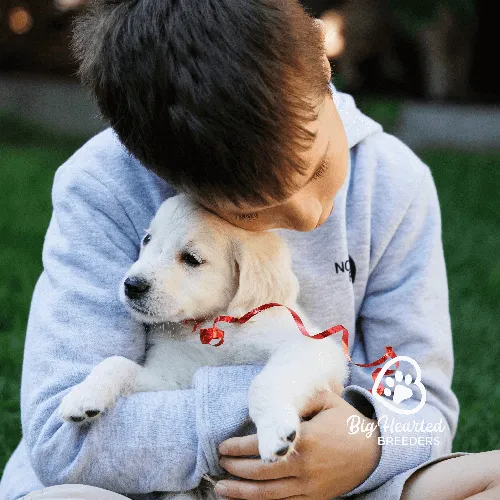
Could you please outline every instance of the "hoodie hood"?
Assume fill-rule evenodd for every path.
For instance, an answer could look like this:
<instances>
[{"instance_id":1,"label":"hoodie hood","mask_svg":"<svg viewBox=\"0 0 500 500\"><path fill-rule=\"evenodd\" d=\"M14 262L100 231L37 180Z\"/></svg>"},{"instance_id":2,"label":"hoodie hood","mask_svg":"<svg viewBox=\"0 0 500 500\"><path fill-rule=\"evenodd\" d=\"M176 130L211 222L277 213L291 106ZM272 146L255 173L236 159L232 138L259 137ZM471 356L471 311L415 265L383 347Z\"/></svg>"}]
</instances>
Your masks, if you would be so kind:
<instances>
[{"instance_id":1,"label":"hoodie hood","mask_svg":"<svg viewBox=\"0 0 500 500\"><path fill-rule=\"evenodd\" d=\"M332 82L329 84L332 96L344 126L347 137L349 148L356 146L361 141L372 134L383 131L382 126L364 114L358 109L352 96L338 91L336 89Z\"/></svg>"}]
</instances>

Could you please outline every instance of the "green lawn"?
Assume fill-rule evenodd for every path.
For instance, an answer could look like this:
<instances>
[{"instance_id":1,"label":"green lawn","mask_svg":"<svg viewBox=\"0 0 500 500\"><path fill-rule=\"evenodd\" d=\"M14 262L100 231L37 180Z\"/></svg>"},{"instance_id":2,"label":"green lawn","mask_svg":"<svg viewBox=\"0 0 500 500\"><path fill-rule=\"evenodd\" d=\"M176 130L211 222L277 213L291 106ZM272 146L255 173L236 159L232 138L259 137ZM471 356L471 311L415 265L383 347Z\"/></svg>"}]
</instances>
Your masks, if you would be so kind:
<instances>
[{"instance_id":1,"label":"green lawn","mask_svg":"<svg viewBox=\"0 0 500 500\"><path fill-rule=\"evenodd\" d=\"M480 451L500 448L500 385L497 381L498 371L496 364L500 358L500 224L500 154L472 154L449 151L435 151L420 154L432 169L440 197L443 216L443 233L449 280L456 363L453 386L461 402L461 416L453 450ZM0 226L2 241L0 248L0 442L0 472L20 439L19 393L25 330L33 288L42 269L41 254L44 235L51 216L51 187L55 170L80 145L82 140L56 136L0 116L0 163L1 167ZM386 108L374 106L365 109L379 119L392 112Z\"/></svg>"}]
</instances>

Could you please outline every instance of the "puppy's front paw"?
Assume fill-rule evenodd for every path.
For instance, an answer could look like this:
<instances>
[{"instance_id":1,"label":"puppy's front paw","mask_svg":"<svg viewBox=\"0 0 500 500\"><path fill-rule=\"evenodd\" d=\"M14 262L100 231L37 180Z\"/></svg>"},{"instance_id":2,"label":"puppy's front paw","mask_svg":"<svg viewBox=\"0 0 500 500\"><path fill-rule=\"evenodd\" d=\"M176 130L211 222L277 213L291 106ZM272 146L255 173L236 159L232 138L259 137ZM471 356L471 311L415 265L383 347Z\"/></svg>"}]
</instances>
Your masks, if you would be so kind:
<instances>
[{"instance_id":1,"label":"puppy's front paw","mask_svg":"<svg viewBox=\"0 0 500 500\"><path fill-rule=\"evenodd\" d=\"M98 418L103 411L112 407L116 404L117 395L110 388L97 387L86 380L77 385L63 398L59 407L59 415L61 419L69 422L80 423Z\"/></svg>"},{"instance_id":2,"label":"puppy's front paw","mask_svg":"<svg viewBox=\"0 0 500 500\"><path fill-rule=\"evenodd\" d=\"M294 451L299 437L300 419L297 413L293 412L285 412L280 415L267 416L259 421L257 428L260 458L266 463L287 460Z\"/></svg>"}]
</instances>

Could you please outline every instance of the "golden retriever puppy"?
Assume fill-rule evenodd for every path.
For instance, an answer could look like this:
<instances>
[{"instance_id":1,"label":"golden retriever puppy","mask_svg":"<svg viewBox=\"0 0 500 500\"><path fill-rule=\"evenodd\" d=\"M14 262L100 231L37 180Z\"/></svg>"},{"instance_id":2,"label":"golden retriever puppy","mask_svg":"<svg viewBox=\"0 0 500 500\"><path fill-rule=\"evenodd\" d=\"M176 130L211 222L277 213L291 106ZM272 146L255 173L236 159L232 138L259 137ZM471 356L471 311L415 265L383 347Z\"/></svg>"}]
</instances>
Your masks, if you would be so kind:
<instances>
[{"instance_id":1,"label":"golden retriever puppy","mask_svg":"<svg viewBox=\"0 0 500 500\"><path fill-rule=\"evenodd\" d=\"M265 366L252 382L248 395L249 414L257 429L260 458L266 462L286 460L294 450L294 446L300 438L300 416L308 401L317 391L326 390L342 391L347 374L347 361L339 343L331 337L319 340L309 338L301 334L289 311L284 307L274 307L261 312L244 324L219 324L225 333L224 344L217 346L201 343L199 333L193 332L193 323L185 324L185 320L195 320L204 328L210 327L218 315L230 315L238 318L257 307L273 301L297 311L311 335L319 331L306 317L297 302L299 283L292 270L289 250L282 238L274 231L250 232L232 225L209 212L185 195L179 195L168 199L161 205L142 242L139 258L127 272L119 288L121 301L136 319L149 325L148 338L150 346L143 366L121 356L113 356L100 363L83 382L74 387L64 398L60 407L60 417L73 422L75 417L92 420L115 405L117 397L140 391L156 391L188 388L197 369L203 366L258 364ZM198 498L201 493L170 494L164 498Z\"/></svg>"}]
</instances>

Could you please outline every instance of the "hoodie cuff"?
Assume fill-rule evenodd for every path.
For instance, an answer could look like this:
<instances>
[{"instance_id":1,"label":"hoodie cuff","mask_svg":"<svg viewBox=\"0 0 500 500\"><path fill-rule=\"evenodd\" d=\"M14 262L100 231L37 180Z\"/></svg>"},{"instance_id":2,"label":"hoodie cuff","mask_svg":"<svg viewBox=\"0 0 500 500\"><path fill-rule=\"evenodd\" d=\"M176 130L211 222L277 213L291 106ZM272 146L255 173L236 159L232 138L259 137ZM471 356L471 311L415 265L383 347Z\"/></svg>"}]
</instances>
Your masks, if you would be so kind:
<instances>
[{"instance_id":1,"label":"hoodie cuff","mask_svg":"<svg viewBox=\"0 0 500 500\"><path fill-rule=\"evenodd\" d=\"M398 414L388 409L367 390L358 386L352 385L345 388L342 397L355 408L369 418L375 419L379 425L380 435L379 444L382 448L381 458L377 467L365 481L349 492L345 493L342 497L347 497L373 490L398 475L413 469L431 458L433 435L432 431L416 432L414 422L425 420L423 410L417 415L404 415Z\"/></svg>"},{"instance_id":2,"label":"hoodie cuff","mask_svg":"<svg viewBox=\"0 0 500 500\"><path fill-rule=\"evenodd\" d=\"M196 422L199 444L203 450L207 463L209 475L214 476L222 475L227 472L219 466L219 455L217 449L221 442L232 437L240 437L257 433L256 428L249 416L248 407L248 391L252 381L263 369L264 365L238 365L236 366L202 367L193 375L193 383L195 391Z\"/></svg>"}]
</instances>

